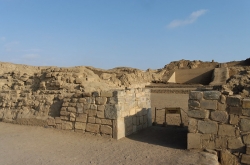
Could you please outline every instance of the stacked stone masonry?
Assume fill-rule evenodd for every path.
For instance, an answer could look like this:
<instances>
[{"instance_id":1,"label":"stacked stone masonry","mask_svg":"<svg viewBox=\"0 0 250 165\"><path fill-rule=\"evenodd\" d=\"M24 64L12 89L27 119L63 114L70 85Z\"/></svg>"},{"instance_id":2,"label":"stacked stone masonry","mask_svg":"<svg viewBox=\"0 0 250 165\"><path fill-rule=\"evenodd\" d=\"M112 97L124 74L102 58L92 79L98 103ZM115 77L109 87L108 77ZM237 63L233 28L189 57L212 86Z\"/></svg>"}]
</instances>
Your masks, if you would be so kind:
<instances>
[{"instance_id":1,"label":"stacked stone masonry","mask_svg":"<svg viewBox=\"0 0 250 165\"><path fill-rule=\"evenodd\" d=\"M243 98L238 95L231 96L225 95L218 91L191 91L189 95L189 109L188 113L189 119L188 128L189 134L188 132L187 147L189 149L211 149L216 150L221 152L221 159L225 162L233 158L236 160L233 162L240 162L244 164L250 164L250 98ZM226 157L222 155L228 155L228 150L232 158L222 159Z\"/></svg>"},{"instance_id":2,"label":"stacked stone masonry","mask_svg":"<svg viewBox=\"0 0 250 165\"><path fill-rule=\"evenodd\" d=\"M73 130L77 132L88 132L118 139L150 126L151 117L150 90L137 88L137 89L118 90L88 92L77 91L74 93L62 93L62 91L52 90L47 90L32 92L19 91L17 90L1 91L0 96L0 120L7 122L22 124L46 126L54 127L54 128L66 130Z\"/></svg>"}]
</instances>

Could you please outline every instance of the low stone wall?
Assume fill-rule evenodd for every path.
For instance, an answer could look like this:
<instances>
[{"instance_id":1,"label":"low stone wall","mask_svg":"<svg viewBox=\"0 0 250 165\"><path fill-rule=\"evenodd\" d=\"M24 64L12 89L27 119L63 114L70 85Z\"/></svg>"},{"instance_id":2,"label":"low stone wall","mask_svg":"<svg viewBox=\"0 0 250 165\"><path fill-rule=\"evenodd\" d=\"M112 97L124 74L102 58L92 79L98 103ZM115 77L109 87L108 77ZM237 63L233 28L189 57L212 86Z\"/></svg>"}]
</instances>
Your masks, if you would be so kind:
<instances>
[{"instance_id":1,"label":"low stone wall","mask_svg":"<svg viewBox=\"0 0 250 165\"><path fill-rule=\"evenodd\" d=\"M189 117L187 147L189 149L211 149L221 151L221 156L222 164L235 164L239 161L242 163L250 164L250 144L250 99L241 97L237 95L233 96L225 95L218 91L192 91L189 95L189 108L188 115Z\"/></svg>"},{"instance_id":2,"label":"low stone wall","mask_svg":"<svg viewBox=\"0 0 250 165\"><path fill-rule=\"evenodd\" d=\"M66 130L73 130L77 132L88 132L118 139L147 127L151 125L151 114L150 93L150 89L137 89L133 89L95 92L86 92L64 93L60 91L47 90L34 92L16 91L15 90L9 91L1 91L0 96L0 120L13 123L22 124L48 126Z\"/></svg>"}]
</instances>

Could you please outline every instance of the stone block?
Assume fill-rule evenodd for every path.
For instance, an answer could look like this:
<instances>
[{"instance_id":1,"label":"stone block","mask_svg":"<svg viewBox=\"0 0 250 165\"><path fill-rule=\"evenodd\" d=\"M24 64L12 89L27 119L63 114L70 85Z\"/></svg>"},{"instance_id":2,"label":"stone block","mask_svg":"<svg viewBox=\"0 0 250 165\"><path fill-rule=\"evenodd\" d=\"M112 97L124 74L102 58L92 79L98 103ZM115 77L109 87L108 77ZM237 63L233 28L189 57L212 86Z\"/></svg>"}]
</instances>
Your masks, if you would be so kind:
<instances>
[{"instance_id":1,"label":"stone block","mask_svg":"<svg viewBox=\"0 0 250 165\"><path fill-rule=\"evenodd\" d=\"M219 129L218 134L220 136L235 136L235 127L231 125L221 124L223 125L219 125Z\"/></svg>"},{"instance_id":2,"label":"stone block","mask_svg":"<svg viewBox=\"0 0 250 165\"><path fill-rule=\"evenodd\" d=\"M67 111L70 112L76 113L76 108L74 107L67 107Z\"/></svg>"},{"instance_id":3,"label":"stone block","mask_svg":"<svg viewBox=\"0 0 250 165\"><path fill-rule=\"evenodd\" d=\"M219 101L213 100L201 100L200 105L201 108L203 109L207 109L216 110L217 108L217 102Z\"/></svg>"},{"instance_id":4,"label":"stone block","mask_svg":"<svg viewBox=\"0 0 250 165\"><path fill-rule=\"evenodd\" d=\"M64 121L63 123L62 121L62 129L66 130L70 130L73 129L73 125L72 122L68 122Z\"/></svg>"},{"instance_id":5,"label":"stone block","mask_svg":"<svg viewBox=\"0 0 250 165\"><path fill-rule=\"evenodd\" d=\"M55 126L56 125L55 120L54 118L48 118L47 120L47 124L50 126Z\"/></svg>"},{"instance_id":6,"label":"stone block","mask_svg":"<svg viewBox=\"0 0 250 165\"><path fill-rule=\"evenodd\" d=\"M229 138L228 141L228 148L231 149L240 149L245 146L242 142L241 138L240 137L237 137L233 138Z\"/></svg>"},{"instance_id":7,"label":"stone block","mask_svg":"<svg viewBox=\"0 0 250 165\"><path fill-rule=\"evenodd\" d=\"M93 125L96 121L94 120L97 118L93 117L88 117L88 123L93 123Z\"/></svg>"},{"instance_id":8,"label":"stone block","mask_svg":"<svg viewBox=\"0 0 250 165\"><path fill-rule=\"evenodd\" d=\"M101 119L100 118L96 118L96 122L97 124L101 124Z\"/></svg>"},{"instance_id":9,"label":"stone block","mask_svg":"<svg viewBox=\"0 0 250 165\"><path fill-rule=\"evenodd\" d=\"M76 103L71 102L67 105L70 107L75 107L76 105Z\"/></svg>"},{"instance_id":10,"label":"stone block","mask_svg":"<svg viewBox=\"0 0 250 165\"><path fill-rule=\"evenodd\" d=\"M75 122L75 129L81 130L85 130L86 126L86 123L79 122Z\"/></svg>"},{"instance_id":11,"label":"stone block","mask_svg":"<svg viewBox=\"0 0 250 165\"><path fill-rule=\"evenodd\" d=\"M242 114L245 116L250 116L250 109L242 109Z\"/></svg>"},{"instance_id":12,"label":"stone block","mask_svg":"<svg viewBox=\"0 0 250 165\"><path fill-rule=\"evenodd\" d=\"M83 113L84 112L83 107L77 107L77 113Z\"/></svg>"},{"instance_id":13,"label":"stone block","mask_svg":"<svg viewBox=\"0 0 250 165\"><path fill-rule=\"evenodd\" d=\"M188 133L187 138L187 149L201 149L201 134L197 133Z\"/></svg>"},{"instance_id":14,"label":"stone block","mask_svg":"<svg viewBox=\"0 0 250 165\"><path fill-rule=\"evenodd\" d=\"M107 125L101 125L101 127L100 132L106 134L112 134L112 127L111 127Z\"/></svg>"},{"instance_id":15,"label":"stone block","mask_svg":"<svg viewBox=\"0 0 250 165\"><path fill-rule=\"evenodd\" d=\"M234 125L238 125L239 121L239 116L238 115L230 114L229 117L229 123Z\"/></svg>"},{"instance_id":16,"label":"stone block","mask_svg":"<svg viewBox=\"0 0 250 165\"><path fill-rule=\"evenodd\" d=\"M96 101L95 99L96 103L96 104L101 105L102 105L106 104L107 100L107 97L96 97Z\"/></svg>"},{"instance_id":17,"label":"stone block","mask_svg":"<svg viewBox=\"0 0 250 165\"><path fill-rule=\"evenodd\" d=\"M151 108L148 108L147 111L147 120L148 118L147 123L147 127L153 126L152 125L152 119L151 121L152 117L152 112Z\"/></svg>"},{"instance_id":18,"label":"stone block","mask_svg":"<svg viewBox=\"0 0 250 165\"><path fill-rule=\"evenodd\" d=\"M60 111L60 115L62 116L66 116L70 114L70 112L64 111Z\"/></svg>"},{"instance_id":19,"label":"stone block","mask_svg":"<svg viewBox=\"0 0 250 165\"><path fill-rule=\"evenodd\" d=\"M250 131L250 119L244 119L244 118L240 120L240 130L244 132Z\"/></svg>"},{"instance_id":20,"label":"stone block","mask_svg":"<svg viewBox=\"0 0 250 165\"><path fill-rule=\"evenodd\" d=\"M250 155L244 154L243 154L241 158L241 163L248 164L250 164Z\"/></svg>"},{"instance_id":21,"label":"stone block","mask_svg":"<svg viewBox=\"0 0 250 165\"><path fill-rule=\"evenodd\" d=\"M62 122L61 118L59 117L55 117L55 123L57 124L61 124Z\"/></svg>"},{"instance_id":22,"label":"stone block","mask_svg":"<svg viewBox=\"0 0 250 165\"><path fill-rule=\"evenodd\" d=\"M243 140L244 144L250 145L250 134L245 135L243 136Z\"/></svg>"},{"instance_id":23,"label":"stone block","mask_svg":"<svg viewBox=\"0 0 250 165\"><path fill-rule=\"evenodd\" d=\"M235 107L241 106L241 96L228 96L226 100L226 103L231 106L237 106Z\"/></svg>"},{"instance_id":24,"label":"stone block","mask_svg":"<svg viewBox=\"0 0 250 165\"><path fill-rule=\"evenodd\" d=\"M111 125L112 127L112 120L106 119L101 119L102 126L103 125Z\"/></svg>"},{"instance_id":25,"label":"stone block","mask_svg":"<svg viewBox=\"0 0 250 165\"><path fill-rule=\"evenodd\" d=\"M189 120L188 123L188 132L191 133L195 133L196 132L198 127L198 123L196 119L192 118L187 119Z\"/></svg>"},{"instance_id":26,"label":"stone block","mask_svg":"<svg viewBox=\"0 0 250 165\"><path fill-rule=\"evenodd\" d=\"M229 114L242 115L242 108L240 107L228 107L227 110Z\"/></svg>"},{"instance_id":27,"label":"stone block","mask_svg":"<svg viewBox=\"0 0 250 165\"><path fill-rule=\"evenodd\" d=\"M232 154L227 150L222 150L220 156L221 154L221 165L239 165L238 160L238 158Z\"/></svg>"},{"instance_id":28,"label":"stone block","mask_svg":"<svg viewBox=\"0 0 250 165\"><path fill-rule=\"evenodd\" d=\"M104 111L97 111L97 117L100 118L105 118L104 113Z\"/></svg>"},{"instance_id":29,"label":"stone block","mask_svg":"<svg viewBox=\"0 0 250 165\"><path fill-rule=\"evenodd\" d=\"M60 116L61 120L65 120L68 121L69 120L69 116Z\"/></svg>"},{"instance_id":30,"label":"stone block","mask_svg":"<svg viewBox=\"0 0 250 165\"><path fill-rule=\"evenodd\" d=\"M112 97L113 95L113 91L101 91L101 96L104 97Z\"/></svg>"},{"instance_id":31,"label":"stone block","mask_svg":"<svg viewBox=\"0 0 250 165\"><path fill-rule=\"evenodd\" d=\"M246 154L250 155L250 145L246 145Z\"/></svg>"},{"instance_id":32,"label":"stone block","mask_svg":"<svg viewBox=\"0 0 250 165\"><path fill-rule=\"evenodd\" d=\"M100 111L104 111L105 109L105 105L98 105L97 110Z\"/></svg>"},{"instance_id":33,"label":"stone block","mask_svg":"<svg viewBox=\"0 0 250 165\"><path fill-rule=\"evenodd\" d=\"M196 100L188 100L188 107L191 109L199 109L200 105L200 102Z\"/></svg>"},{"instance_id":34,"label":"stone block","mask_svg":"<svg viewBox=\"0 0 250 165\"><path fill-rule=\"evenodd\" d=\"M206 133L209 134L209 133L213 134L217 134L218 128L218 124L216 122L210 121L205 121L199 120L198 123L198 131L202 133Z\"/></svg>"},{"instance_id":35,"label":"stone block","mask_svg":"<svg viewBox=\"0 0 250 165\"><path fill-rule=\"evenodd\" d=\"M79 114L76 118L77 123L78 122L82 122L86 123L87 121L87 114Z\"/></svg>"},{"instance_id":36,"label":"stone block","mask_svg":"<svg viewBox=\"0 0 250 165\"><path fill-rule=\"evenodd\" d=\"M209 111L207 110L189 110L188 112L188 116L193 118L197 118L202 119L210 117L209 116Z\"/></svg>"},{"instance_id":37,"label":"stone block","mask_svg":"<svg viewBox=\"0 0 250 165\"><path fill-rule=\"evenodd\" d=\"M189 94L189 99L198 100L202 100L203 96L203 93L199 91L191 91Z\"/></svg>"},{"instance_id":38,"label":"stone block","mask_svg":"<svg viewBox=\"0 0 250 165\"><path fill-rule=\"evenodd\" d=\"M56 129L62 129L62 124L56 124Z\"/></svg>"},{"instance_id":39,"label":"stone block","mask_svg":"<svg viewBox=\"0 0 250 165\"><path fill-rule=\"evenodd\" d=\"M99 129L100 128L99 124L97 124L87 123L86 127L86 131L94 133L99 133L100 132Z\"/></svg>"},{"instance_id":40,"label":"stone block","mask_svg":"<svg viewBox=\"0 0 250 165\"><path fill-rule=\"evenodd\" d=\"M247 109L248 107L250 110L250 99L243 99L242 103L242 107Z\"/></svg>"},{"instance_id":41,"label":"stone block","mask_svg":"<svg viewBox=\"0 0 250 165\"><path fill-rule=\"evenodd\" d=\"M87 104L87 102L85 98L79 98L78 101L80 103Z\"/></svg>"},{"instance_id":42,"label":"stone block","mask_svg":"<svg viewBox=\"0 0 250 165\"><path fill-rule=\"evenodd\" d=\"M216 138L215 139L215 148L218 149L226 149L227 147L227 140L229 140L225 137L220 137L220 136Z\"/></svg>"},{"instance_id":43,"label":"stone block","mask_svg":"<svg viewBox=\"0 0 250 165\"><path fill-rule=\"evenodd\" d=\"M92 91L92 96L95 97L99 97L100 96L100 92L96 91L94 91L93 93Z\"/></svg>"},{"instance_id":44,"label":"stone block","mask_svg":"<svg viewBox=\"0 0 250 165\"><path fill-rule=\"evenodd\" d=\"M90 107L91 110L97 110L97 105L93 104L91 104Z\"/></svg>"},{"instance_id":45,"label":"stone block","mask_svg":"<svg viewBox=\"0 0 250 165\"><path fill-rule=\"evenodd\" d=\"M215 149L215 142L210 140L204 140L206 139L202 140L202 148L205 149Z\"/></svg>"},{"instance_id":46,"label":"stone block","mask_svg":"<svg viewBox=\"0 0 250 165\"><path fill-rule=\"evenodd\" d=\"M82 93L83 97L90 97L91 95L91 93L89 92L84 92Z\"/></svg>"},{"instance_id":47,"label":"stone block","mask_svg":"<svg viewBox=\"0 0 250 165\"><path fill-rule=\"evenodd\" d=\"M226 104L221 104L223 103L218 102L217 106L217 110L224 111L226 110L227 106Z\"/></svg>"},{"instance_id":48,"label":"stone block","mask_svg":"<svg viewBox=\"0 0 250 165\"><path fill-rule=\"evenodd\" d=\"M90 110L92 109L88 110L88 115L91 116L96 116L97 112L97 110Z\"/></svg>"},{"instance_id":49,"label":"stone block","mask_svg":"<svg viewBox=\"0 0 250 165\"><path fill-rule=\"evenodd\" d=\"M226 102L226 96L225 95L221 95L220 98L220 102L223 104L227 103Z\"/></svg>"},{"instance_id":50,"label":"stone block","mask_svg":"<svg viewBox=\"0 0 250 165\"><path fill-rule=\"evenodd\" d=\"M228 119L228 115L226 111L212 111L210 116L211 120L212 120L222 123L227 123Z\"/></svg>"},{"instance_id":51,"label":"stone block","mask_svg":"<svg viewBox=\"0 0 250 165\"><path fill-rule=\"evenodd\" d=\"M117 110L115 105L106 105L105 108L105 118L112 119L117 119L118 115L117 114Z\"/></svg>"},{"instance_id":52,"label":"stone block","mask_svg":"<svg viewBox=\"0 0 250 165\"><path fill-rule=\"evenodd\" d=\"M203 94L203 98L207 100L218 100L220 97L221 93L218 91L204 91Z\"/></svg>"}]
</instances>

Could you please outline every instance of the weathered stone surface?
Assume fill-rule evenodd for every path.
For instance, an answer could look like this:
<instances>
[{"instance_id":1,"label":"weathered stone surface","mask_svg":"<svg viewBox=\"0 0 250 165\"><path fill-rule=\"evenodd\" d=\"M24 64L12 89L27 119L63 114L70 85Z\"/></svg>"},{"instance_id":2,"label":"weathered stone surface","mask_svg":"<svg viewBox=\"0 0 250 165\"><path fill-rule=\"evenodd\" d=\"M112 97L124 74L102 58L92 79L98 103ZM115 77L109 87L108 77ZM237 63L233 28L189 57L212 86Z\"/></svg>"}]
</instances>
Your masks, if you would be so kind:
<instances>
[{"instance_id":1,"label":"weathered stone surface","mask_svg":"<svg viewBox=\"0 0 250 165\"><path fill-rule=\"evenodd\" d=\"M194 118L198 118L202 119L210 117L209 116L209 111L207 110L189 110L188 112L188 116Z\"/></svg>"},{"instance_id":2,"label":"weathered stone surface","mask_svg":"<svg viewBox=\"0 0 250 165\"><path fill-rule=\"evenodd\" d=\"M227 110L229 114L241 115L242 113L242 108L240 107L228 107Z\"/></svg>"},{"instance_id":3,"label":"weathered stone surface","mask_svg":"<svg viewBox=\"0 0 250 165\"><path fill-rule=\"evenodd\" d=\"M66 111L60 111L60 115L65 116L69 115L70 113Z\"/></svg>"},{"instance_id":4,"label":"weathered stone surface","mask_svg":"<svg viewBox=\"0 0 250 165\"><path fill-rule=\"evenodd\" d=\"M112 127L112 120L106 119L101 119L102 126L103 125L111 125Z\"/></svg>"},{"instance_id":5,"label":"weathered stone surface","mask_svg":"<svg viewBox=\"0 0 250 165\"><path fill-rule=\"evenodd\" d=\"M105 108L105 118L112 119L116 119L117 117L117 110L115 106L116 105L106 105Z\"/></svg>"},{"instance_id":6,"label":"weathered stone surface","mask_svg":"<svg viewBox=\"0 0 250 165\"><path fill-rule=\"evenodd\" d=\"M217 110L224 111L226 110L227 106L227 104L223 104L219 102L217 104Z\"/></svg>"},{"instance_id":7,"label":"weathered stone surface","mask_svg":"<svg viewBox=\"0 0 250 165\"><path fill-rule=\"evenodd\" d=\"M200 105L199 101L193 100L189 100L188 103L188 107L191 108L197 109L196 108L198 109L200 106Z\"/></svg>"},{"instance_id":8,"label":"weathered stone surface","mask_svg":"<svg viewBox=\"0 0 250 165\"><path fill-rule=\"evenodd\" d=\"M202 148L205 149L215 149L215 142L212 140L203 139L202 142Z\"/></svg>"},{"instance_id":9,"label":"weathered stone surface","mask_svg":"<svg viewBox=\"0 0 250 165\"><path fill-rule=\"evenodd\" d=\"M240 106L241 104L241 96L228 96L226 100L226 103L231 106Z\"/></svg>"},{"instance_id":10,"label":"weathered stone surface","mask_svg":"<svg viewBox=\"0 0 250 165\"><path fill-rule=\"evenodd\" d=\"M107 125L101 125L101 130L100 128L101 133L108 134L112 134L112 127L111 127Z\"/></svg>"},{"instance_id":11,"label":"weathered stone surface","mask_svg":"<svg viewBox=\"0 0 250 165\"><path fill-rule=\"evenodd\" d=\"M231 125L221 124L223 125L219 125L219 128L218 135L223 136L235 136L235 127Z\"/></svg>"},{"instance_id":12,"label":"weathered stone surface","mask_svg":"<svg viewBox=\"0 0 250 165\"><path fill-rule=\"evenodd\" d=\"M212 113L211 111L211 116L210 116L212 120L217 121L222 123L226 123L228 120L228 115L226 111L213 111Z\"/></svg>"},{"instance_id":13,"label":"weathered stone surface","mask_svg":"<svg viewBox=\"0 0 250 165\"><path fill-rule=\"evenodd\" d=\"M243 99L242 103L242 107L248 109L246 108L250 108L250 99Z\"/></svg>"},{"instance_id":14,"label":"weathered stone surface","mask_svg":"<svg viewBox=\"0 0 250 165\"><path fill-rule=\"evenodd\" d=\"M91 116L96 116L97 112L97 110L89 109L88 111L88 115Z\"/></svg>"},{"instance_id":15,"label":"weathered stone surface","mask_svg":"<svg viewBox=\"0 0 250 165\"><path fill-rule=\"evenodd\" d=\"M242 114L245 116L250 116L250 109L242 109Z\"/></svg>"},{"instance_id":16,"label":"weathered stone surface","mask_svg":"<svg viewBox=\"0 0 250 165\"><path fill-rule=\"evenodd\" d=\"M202 133L206 133L217 134L218 128L218 124L216 122L210 121L205 121L199 120L198 123L198 131Z\"/></svg>"},{"instance_id":17,"label":"weathered stone surface","mask_svg":"<svg viewBox=\"0 0 250 165\"><path fill-rule=\"evenodd\" d=\"M250 155L244 154L243 154L241 159L241 163L250 164Z\"/></svg>"},{"instance_id":18,"label":"weathered stone surface","mask_svg":"<svg viewBox=\"0 0 250 165\"><path fill-rule=\"evenodd\" d=\"M105 105L98 105L97 110L100 111L104 111L105 109Z\"/></svg>"},{"instance_id":19,"label":"weathered stone surface","mask_svg":"<svg viewBox=\"0 0 250 165\"><path fill-rule=\"evenodd\" d=\"M61 118L59 117L55 117L55 123L57 124L61 124L62 122Z\"/></svg>"},{"instance_id":20,"label":"weathered stone surface","mask_svg":"<svg viewBox=\"0 0 250 165\"><path fill-rule=\"evenodd\" d=\"M86 124L87 120L87 114L80 114L76 117L76 121L79 122L85 122Z\"/></svg>"},{"instance_id":21,"label":"weathered stone surface","mask_svg":"<svg viewBox=\"0 0 250 165\"><path fill-rule=\"evenodd\" d=\"M67 111L70 112L74 112L75 113L76 112L76 108L74 107L67 107Z\"/></svg>"},{"instance_id":22,"label":"weathered stone surface","mask_svg":"<svg viewBox=\"0 0 250 165\"><path fill-rule=\"evenodd\" d=\"M242 142L242 141L240 137L236 138L232 138L228 139L228 148L231 149L240 149L245 146Z\"/></svg>"},{"instance_id":23,"label":"weathered stone surface","mask_svg":"<svg viewBox=\"0 0 250 165\"><path fill-rule=\"evenodd\" d=\"M250 145L247 145L246 148L246 154L250 155Z\"/></svg>"},{"instance_id":24,"label":"weathered stone surface","mask_svg":"<svg viewBox=\"0 0 250 165\"><path fill-rule=\"evenodd\" d=\"M201 149L201 134L197 133L188 133L187 138L187 149Z\"/></svg>"},{"instance_id":25,"label":"weathered stone surface","mask_svg":"<svg viewBox=\"0 0 250 165\"><path fill-rule=\"evenodd\" d=\"M96 118L96 122L97 124L101 124L101 119L100 118Z\"/></svg>"},{"instance_id":26,"label":"weathered stone surface","mask_svg":"<svg viewBox=\"0 0 250 165\"><path fill-rule=\"evenodd\" d=\"M203 94L203 98L207 100L218 100L220 97L221 93L218 91L204 91Z\"/></svg>"},{"instance_id":27,"label":"weathered stone surface","mask_svg":"<svg viewBox=\"0 0 250 165\"><path fill-rule=\"evenodd\" d=\"M230 114L229 117L229 123L234 125L238 125L239 121L239 116L232 114Z\"/></svg>"},{"instance_id":28,"label":"weathered stone surface","mask_svg":"<svg viewBox=\"0 0 250 165\"><path fill-rule=\"evenodd\" d=\"M239 165L237 157L232 154L227 150L222 150L221 153L221 165Z\"/></svg>"},{"instance_id":29,"label":"weathered stone surface","mask_svg":"<svg viewBox=\"0 0 250 165\"><path fill-rule=\"evenodd\" d=\"M250 120L248 119L241 119L240 122L240 130L243 131L250 131Z\"/></svg>"},{"instance_id":30,"label":"weathered stone surface","mask_svg":"<svg viewBox=\"0 0 250 165\"><path fill-rule=\"evenodd\" d=\"M93 104L91 104L90 107L91 110L97 110L97 105Z\"/></svg>"},{"instance_id":31,"label":"weathered stone surface","mask_svg":"<svg viewBox=\"0 0 250 165\"><path fill-rule=\"evenodd\" d=\"M201 100L200 104L202 105L200 105L202 109L207 109L216 110L217 108L217 102L219 101L213 100Z\"/></svg>"},{"instance_id":32,"label":"weathered stone surface","mask_svg":"<svg viewBox=\"0 0 250 165\"><path fill-rule=\"evenodd\" d=\"M54 118L48 118L47 120L47 124L50 126L55 126L56 125L55 120Z\"/></svg>"},{"instance_id":33,"label":"weathered stone surface","mask_svg":"<svg viewBox=\"0 0 250 165\"><path fill-rule=\"evenodd\" d=\"M99 124L97 124L87 123L86 130L86 131L95 133L99 133L99 128L100 128Z\"/></svg>"},{"instance_id":34,"label":"weathered stone surface","mask_svg":"<svg viewBox=\"0 0 250 165\"><path fill-rule=\"evenodd\" d=\"M75 129L84 130L85 130L86 126L86 123L79 122L75 122Z\"/></svg>"},{"instance_id":35,"label":"weathered stone surface","mask_svg":"<svg viewBox=\"0 0 250 165\"><path fill-rule=\"evenodd\" d=\"M191 91L189 94L189 99L197 100L201 100L203 97L203 92L197 91Z\"/></svg>"},{"instance_id":36,"label":"weathered stone surface","mask_svg":"<svg viewBox=\"0 0 250 165\"><path fill-rule=\"evenodd\" d=\"M87 102L85 98L79 98L78 101L80 103L86 104Z\"/></svg>"},{"instance_id":37,"label":"weathered stone surface","mask_svg":"<svg viewBox=\"0 0 250 165\"><path fill-rule=\"evenodd\" d=\"M105 118L104 113L104 111L97 111L97 117L100 118Z\"/></svg>"},{"instance_id":38,"label":"weathered stone surface","mask_svg":"<svg viewBox=\"0 0 250 165\"><path fill-rule=\"evenodd\" d=\"M195 133L197 130L198 124L197 120L193 118L189 118L188 127L188 132L191 133Z\"/></svg>"},{"instance_id":39,"label":"weathered stone surface","mask_svg":"<svg viewBox=\"0 0 250 165\"><path fill-rule=\"evenodd\" d=\"M227 103L226 102L226 96L225 95L221 95L220 98L220 102L223 104Z\"/></svg>"},{"instance_id":40,"label":"weathered stone surface","mask_svg":"<svg viewBox=\"0 0 250 165\"><path fill-rule=\"evenodd\" d=\"M63 123L62 121L62 129L67 130L69 130L73 128L72 122L68 122L64 121Z\"/></svg>"},{"instance_id":41,"label":"weathered stone surface","mask_svg":"<svg viewBox=\"0 0 250 165\"><path fill-rule=\"evenodd\" d=\"M96 97L96 104L101 105L102 105L106 104L107 100L107 97Z\"/></svg>"},{"instance_id":42,"label":"weathered stone surface","mask_svg":"<svg viewBox=\"0 0 250 165\"><path fill-rule=\"evenodd\" d=\"M215 148L218 149L226 149L227 147L227 138L223 136L224 137L220 137L220 136L216 138L215 141Z\"/></svg>"},{"instance_id":43,"label":"weathered stone surface","mask_svg":"<svg viewBox=\"0 0 250 165\"><path fill-rule=\"evenodd\" d=\"M95 119L97 118L93 117L88 117L88 123L95 123Z\"/></svg>"},{"instance_id":44,"label":"weathered stone surface","mask_svg":"<svg viewBox=\"0 0 250 165\"><path fill-rule=\"evenodd\" d=\"M244 144L250 145L250 134L245 135L243 136L243 140Z\"/></svg>"},{"instance_id":45,"label":"weathered stone surface","mask_svg":"<svg viewBox=\"0 0 250 165\"><path fill-rule=\"evenodd\" d=\"M101 96L104 97L112 97L113 95L113 91L101 91Z\"/></svg>"}]
</instances>

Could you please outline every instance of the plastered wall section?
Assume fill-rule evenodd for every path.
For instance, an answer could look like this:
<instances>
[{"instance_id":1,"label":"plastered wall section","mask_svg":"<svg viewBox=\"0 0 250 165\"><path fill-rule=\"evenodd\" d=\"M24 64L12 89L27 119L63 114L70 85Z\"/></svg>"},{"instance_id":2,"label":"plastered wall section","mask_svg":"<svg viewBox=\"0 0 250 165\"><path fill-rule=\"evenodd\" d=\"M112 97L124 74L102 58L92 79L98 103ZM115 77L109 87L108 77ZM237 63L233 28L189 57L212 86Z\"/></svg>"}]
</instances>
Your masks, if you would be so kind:
<instances>
[{"instance_id":1,"label":"plastered wall section","mask_svg":"<svg viewBox=\"0 0 250 165\"><path fill-rule=\"evenodd\" d=\"M24 91L20 92L14 90L10 91L1 91L0 96L0 120L6 122L21 124L47 126L65 130L71 130L77 132L88 132L118 139L138 131L151 125L151 117L150 90L146 89L131 89L127 90L115 90L96 92L87 92L63 93L60 91L53 91L29 92Z\"/></svg>"},{"instance_id":2,"label":"plastered wall section","mask_svg":"<svg viewBox=\"0 0 250 165\"><path fill-rule=\"evenodd\" d=\"M250 163L250 99L248 98L243 98L238 95L231 96L223 94L218 91L191 91L189 95L189 100L188 104L189 108L188 114L189 118L188 129L189 132L187 136L187 149L211 149L219 151L222 150L228 150L237 157L241 163Z\"/></svg>"}]
</instances>

